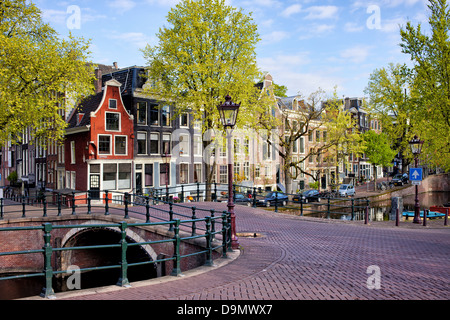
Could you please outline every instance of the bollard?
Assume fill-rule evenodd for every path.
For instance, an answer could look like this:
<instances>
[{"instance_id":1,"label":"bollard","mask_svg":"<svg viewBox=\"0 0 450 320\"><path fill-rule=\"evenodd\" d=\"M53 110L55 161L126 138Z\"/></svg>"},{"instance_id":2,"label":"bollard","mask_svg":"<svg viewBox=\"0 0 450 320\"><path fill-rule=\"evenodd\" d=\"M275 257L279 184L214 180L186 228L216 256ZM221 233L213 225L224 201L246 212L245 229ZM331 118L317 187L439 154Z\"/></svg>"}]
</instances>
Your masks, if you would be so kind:
<instances>
[{"instance_id":1,"label":"bollard","mask_svg":"<svg viewBox=\"0 0 450 320\"><path fill-rule=\"evenodd\" d=\"M449 209L446 209L446 212L444 220L444 226L447 226L448 225L448 221Z\"/></svg>"},{"instance_id":2,"label":"bollard","mask_svg":"<svg viewBox=\"0 0 450 320\"><path fill-rule=\"evenodd\" d=\"M427 218L429 210L428 209L424 209L423 224L423 226L427 226Z\"/></svg>"},{"instance_id":3,"label":"bollard","mask_svg":"<svg viewBox=\"0 0 450 320\"><path fill-rule=\"evenodd\" d=\"M399 226L399 210L397 207L396 212L396 221L395 225L398 226Z\"/></svg>"},{"instance_id":4,"label":"bollard","mask_svg":"<svg viewBox=\"0 0 450 320\"><path fill-rule=\"evenodd\" d=\"M145 196L145 200L146 216L146 223L150 223L150 215L149 211L150 207L149 202L149 196ZM172 203L171 203L168 205L172 206Z\"/></svg>"},{"instance_id":5,"label":"bollard","mask_svg":"<svg viewBox=\"0 0 450 320\"><path fill-rule=\"evenodd\" d=\"M72 209L72 215L76 215L75 208L75 193L76 192L72 191L72 199L71 203Z\"/></svg>"},{"instance_id":6,"label":"bollard","mask_svg":"<svg viewBox=\"0 0 450 320\"><path fill-rule=\"evenodd\" d=\"M125 214L124 218L127 219L129 218L129 211L128 206L129 198L129 194L127 191L124 195L124 208Z\"/></svg>"},{"instance_id":7,"label":"bollard","mask_svg":"<svg viewBox=\"0 0 450 320\"><path fill-rule=\"evenodd\" d=\"M197 207L192 207L192 215L191 219L193 220L192 223L192 231L191 236L194 236L196 233L196 221L195 221L197 218L195 214L196 208Z\"/></svg>"},{"instance_id":8,"label":"bollard","mask_svg":"<svg viewBox=\"0 0 450 320\"><path fill-rule=\"evenodd\" d=\"M88 197L87 198L87 213L88 215L91 214L91 193L90 189L87 193Z\"/></svg>"},{"instance_id":9,"label":"bollard","mask_svg":"<svg viewBox=\"0 0 450 320\"><path fill-rule=\"evenodd\" d=\"M57 216L61 216L61 206L62 204L61 193L59 193L58 192L57 197L58 212Z\"/></svg>"},{"instance_id":10,"label":"bollard","mask_svg":"<svg viewBox=\"0 0 450 320\"><path fill-rule=\"evenodd\" d=\"M210 210L211 216L211 231L212 235L211 239L214 240L215 238L215 210L213 209Z\"/></svg>"}]
</instances>

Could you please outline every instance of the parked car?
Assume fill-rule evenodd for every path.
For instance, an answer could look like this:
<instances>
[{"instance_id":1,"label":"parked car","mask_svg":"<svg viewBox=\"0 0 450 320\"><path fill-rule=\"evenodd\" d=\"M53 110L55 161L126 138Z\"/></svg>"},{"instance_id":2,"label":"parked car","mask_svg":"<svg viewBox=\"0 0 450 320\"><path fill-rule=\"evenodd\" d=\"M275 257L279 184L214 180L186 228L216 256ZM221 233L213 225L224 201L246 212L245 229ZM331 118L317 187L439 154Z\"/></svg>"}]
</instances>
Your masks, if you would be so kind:
<instances>
[{"instance_id":1,"label":"parked car","mask_svg":"<svg viewBox=\"0 0 450 320\"><path fill-rule=\"evenodd\" d=\"M356 195L356 192L354 186L350 184L341 184L339 188L339 196L345 197L348 196L352 196Z\"/></svg>"},{"instance_id":2,"label":"parked car","mask_svg":"<svg viewBox=\"0 0 450 320\"><path fill-rule=\"evenodd\" d=\"M276 202L278 205L282 205L285 206L288 202L288 196L283 193L279 192L268 192L264 197L263 199L258 199L256 203L258 207L259 206L267 206L265 207L274 206Z\"/></svg>"},{"instance_id":3,"label":"parked car","mask_svg":"<svg viewBox=\"0 0 450 320\"><path fill-rule=\"evenodd\" d=\"M321 200L320 193L319 191L315 189L311 189L311 190L304 191L303 193L295 195L293 198L293 202L297 202L297 203L301 201L304 203L313 202L315 201L320 202Z\"/></svg>"},{"instance_id":4,"label":"parked car","mask_svg":"<svg viewBox=\"0 0 450 320\"><path fill-rule=\"evenodd\" d=\"M391 185L398 186L403 186L403 185L408 183L408 178L409 180L408 174L404 173L405 174L398 174L394 176L390 182Z\"/></svg>"},{"instance_id":5,"label":"parked car","mask_svg":"<svg viewBox=\"0 0 450 320\"><path fill-rule=\"evenodd\" d=\"M239 204L247 204L245 205L251 206L252 204L252 198L251 200L248 196L241 193L236 193L234 196L234 203ZM219 197L218 201L221 202L228 202L228 195L227 193L223 193L221 197Z\"/></svg>"}]
</instances>

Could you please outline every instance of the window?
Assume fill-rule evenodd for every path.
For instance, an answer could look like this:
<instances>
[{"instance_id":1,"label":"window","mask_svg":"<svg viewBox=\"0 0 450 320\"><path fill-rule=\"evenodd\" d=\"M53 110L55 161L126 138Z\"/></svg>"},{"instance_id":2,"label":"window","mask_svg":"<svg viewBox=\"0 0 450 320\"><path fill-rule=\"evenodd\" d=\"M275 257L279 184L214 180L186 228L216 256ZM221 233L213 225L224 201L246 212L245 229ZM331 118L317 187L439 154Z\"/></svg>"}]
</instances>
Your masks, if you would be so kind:
<instances>
[{"instance_id":1,"label":"window","mask_svg":"<svg viewBox=\"0 0 450 320\"><path fill-rule=\"evenodd\" d=\"M145 186L153 186L153 164L145 164Z\"/></svg>"},{"instance_id":2,"label":"window","mask_svg":"<svg viewBox=\"0 0 450 320\"><path fill-rule=\"evenodd\" d=\"M158 125L159 123L159 112L158 105L152 104L150 106L150 125Z\"/></svg>"},{"instance_id":3,"label":"window","mask_svg":"<svg viewBox=\"0 0 450 320\"><path fill-rule=\"evenodd\" d=\"M194 135L194 155L201 156L202 154L202 137L199 135Z\"/></svg>"},{"instance_id":4,"label":"window","mask_svg":"<svg viewBox=\"0 0 450 320\"><path fill-rule=\"evenodd\" d=\"M127 189L131 188L131 164L129 163L120 163L119 166L119 173L118 188L121 189Z\"/></svg>"},{"instance_id":5,"label":"window","mask_svg":"<svg viewBox=\"0 0 450 320\"><path fill-rule=\"evenodd\" d=\"M170 185L170 164L166 163L160 163L160 186Z\"/></svg>"},{"instance_id":6,"label":"window","mask_svg":"<svg viewBox=\"0 0 450 320\"><path fill-rule=\"evenodd\" d=\"M308 132L308 140L309 142L313 142L313 133L310 129Z\"/></svg>"},{"instance_id":7,"label":"window","mask_svg":"<svg viewBox=\"0 0 450 320\"><path fill-rule=\"evenodd\" d=\"M171 135L169 134L163 134L163 146L162 153L165 154L171 154Z\"/></svg>"},{"instance_id":8,"label":"window","mask_svg":"<svg viewBox=\"0 0 450 320\"><path fill-rule=\"evenodd\" d=\"M138 102L137 105L137 123L141 125L146 125L147 123L147 106L146 102Z\"/></svg>"},{"instance_id":9,"label":"window","mask_svg":"<svg viewBox=\"0 0 450 320\"><path fill-rule=\"evenodd\" d=\"M71 164L75 164L76 163L76 159L75 155L76 155L75 145L75 141L71 141Z\"/></svg>"},{"instance_id":10,"label":"window","mask_svg":"<svg viewBox=\"0 0 450 320\"><path fill-rule=\"evenodd\" d=\"M309 163L313 163L313 159L314 149L312 148L310 148L310 150Z\"/></svg>"},{"instance_id":11,"label":"window","mask_svg":"<svg viewBox=\"0 0 450 320\"><path fill-rule=\"evenodd\" d=\"M114 190L116 189L116 185L117 165L115 164L104 164L103 167L103 189L106 190Z\"/></svg>"},{"instance_id":12,"label":"window","mask_svg":"<svg viewBox=\"0 0 450 320\"><path fill-rule=\"evenodd\" d=\"M180 184L185 184L189 182L188 173L188 164L184 163L181 163L180 166L180 176L179 178Z\"/></svg>"},{"instance_id":13,"label":"window","mask_svg":"<svg viewBox=\"0 0 450 320\"><path fill-rule=\"evenodd\" d=\"M184 113L180 115L180 127L188 127L188 113Z\"/></svg>"},{"instance_id":14,"label":"window","mask_svg":"<svg viewBox=\"0 0 450 320\"><path fill-rule=\"evenodd\" d=\"M299 140L300 147L299 150L300 148L300 153L303 153L301 154L305 153L305 150L304 137L301 137Z\"/></svg>"},{"instance_id":15,"label":"window","mask_svg":"<svg viewBox=\"0 0 450 320\"><path fill-rule=\"evenodd\" d=\"M151 133L150 138L150 154L158 154L160 153L159 144L159 134L157 133Z\"/></svg>"},{"instance_id":16,"label":"window","mask_svg":"<svg viewBox=\"0 0 450 320\"><path fill-rule=\"evenodd\" d=\"M120 129L120 114L118 113L105 112L106 124L106 130L115 131L119 131Z\"/></svg>"},{"instance_id":17,"label":"window","mask_svg":"<svg viewBox=\"0 0 450 320\"><path fill-rule=\"evenodd\" d=\"M293 147L292 151L293 153L297 153L298 151L298 140L294 140L293 143Z\"/></svg>"},{"instance_id":18,"label":"window","mask_svg":"<svg viewBox=\"0 0 450 320\"><path fill-rule=\"evenodd\" d=\"M320 131L318 130L316 130L316 141L317 143L320 142Z\"/></svg>"},{"instance_id":19,"label":"window","mask_svg":"<svg viewBox=\"0 0 450 320\"><path fill-rule=\"evenodd\" d=\"M117 109L117 100L115 99L109 99L109 108L112 109Z\"/></svg>"},{"instance_id":20,"label":"window","mask_svg":"<svg viewBox=\"0 0 450 320\"><path fill-rule=\"evenodd\" d=\"M246 180L249 180L250 178L250 167L249 162L244 162L243 167L243 172Z\"/></svg>"},{"instance_id":21,"label":"window","mask_svg":"<svg viewBox=\"0 0 450 320\"><path fill-rule=\"evenodd\" d=\"M240 152L240 140L239 138L235 138L234 141L234 154L239 154Z\"/></svg>"},{"instance_id":22,"label":"window","mask_svg":"<svg viewBox=\"0 0 450 320\"><path fill-rule=\"evenodd\" d=\"M161 122L163 126L170 126L170 106L165 105L165 106L162 107L161 112Z\"/></svg>"},{"instance_id":23,"label":"window","mask_svg":"<svg viewBox=\"0 0 450 320\"><path fill-rule=\"evenodd\" d=\"M194 164L194 183L201 182L202 182L202 164Z\"/></svg>"},{"instance_id":24,"label":"window","mask_svg":"<svg viewBox=\"0 0 450 320\"><path fill-rule=\"evenodd\" d=\"M179 139L179 146L180 156L189 156L189 135L180 134Z\"/></svg>"},{"instance_id":25,"label":"window","mask_svg":"<svg viewBox=\"0 0 450 320\"><path fill-rule=\"evenodd\" d=\"M147 133L145 132L138 132L137 134L138 154L144 155L147 154Z\"/></svg>"},{"instance_id":26,"label":"window","mask_svg":"<svg viewBox=\"0 0 450 320\"><path fill-rule=\"evenodd\" d=\"M219 168L219 183L224 183L224 184L228 182L228 166L226 165L220 165Z\"/></svg>"},{"instance_id":27,"label":"window","mask_svg":"<svg viewBox=\"0 0 450 320\"><path fill-rule=\"evenodd\" d=\"M98 140L98 153L101 154L111 154L111 136L103 135L99 135Z\"/></svg>"},{"instance_id":28,"label":"window","mask_svg":"<svg viewBox=\"0 0 450 320\"><path fill-rule=\"evenodd\" d=\"M255 178L260 178L260 167L259 165L255 167Z\"/></svg>"},{"instance_id":29,"label":"window","mask_svg":"<svg viewBox=\"0 0 450 320\"><path fill-rule=\"evenodd\" d=\"M125 136L115 136L115 154L118 155L126 155L127 153L127 137Z\"/></svg>"},{"instance_id":30,"label":"window","mask_svg":"<svg viewBox=\"0 0 450 320\"><path fill-rule=\"evenodd\" d=\"M326 142L327 140L327 131L323 131L323 141Z\"/></svg>"},{"instance_id":31,"label":"window","mask_svg":"<svg viewBox=\"0 0 450 320\"><path fill-rule=\"evenodd\" d=\"M227 153L227 141L225 137L223 137L222 140L222 146L220 152L220 157L226 157Z\"/></svg>"}]
</instances>

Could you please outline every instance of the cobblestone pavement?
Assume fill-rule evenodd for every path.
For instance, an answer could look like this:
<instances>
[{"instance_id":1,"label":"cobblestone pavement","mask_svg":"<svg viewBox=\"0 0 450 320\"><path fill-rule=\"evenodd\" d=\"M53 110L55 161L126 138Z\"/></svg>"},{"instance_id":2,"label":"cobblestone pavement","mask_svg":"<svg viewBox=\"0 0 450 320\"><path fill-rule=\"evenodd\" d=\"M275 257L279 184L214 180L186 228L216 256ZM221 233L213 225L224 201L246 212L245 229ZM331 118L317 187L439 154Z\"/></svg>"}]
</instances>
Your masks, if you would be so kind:
<instances>
[{"instance_id":1,"label":"cobblestone pavement","mask_svg":"<svg viewBox=\"0 0 450 320\"><path fill-rule=\"evenodd\" d=\"M103 290L85 290L57 295L58 299L83 300L153 300L309 300L448 300L450 292L450 228L443 226L443 219L431 221L426 227L405 220L396 228L393 221L365 223L354 221L326 220L294 216L236 205L237 227L239 234L247 232L258 233L260 237L253 238L239 237L240 251L232 254L236 257L223 265L223 261L217 261L218 267L201 267L207 272L186 272L184 277L167 277L134 284L129 288L116 287ZM225 210L225 203L196 203L198 208ZM369 289L376 283L377 269L380 275L380 288Z\"/></svg>"}]
</instances>

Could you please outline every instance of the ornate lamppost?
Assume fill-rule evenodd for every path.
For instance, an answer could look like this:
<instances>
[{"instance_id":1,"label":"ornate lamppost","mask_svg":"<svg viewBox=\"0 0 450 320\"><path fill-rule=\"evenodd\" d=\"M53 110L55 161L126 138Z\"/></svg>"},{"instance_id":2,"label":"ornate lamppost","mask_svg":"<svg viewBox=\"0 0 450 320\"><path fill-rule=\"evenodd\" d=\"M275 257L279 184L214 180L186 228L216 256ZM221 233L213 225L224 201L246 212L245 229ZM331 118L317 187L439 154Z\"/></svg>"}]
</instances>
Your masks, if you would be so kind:
<instances>
[{"instance_id":1,"label":"ornate lamppost","mask_svg":"<svg viewBox=\"0 0 450 320\"><path fill-rule=\"evenodd\" d=\"M233 166L232 143L231 141L232 137L232 132L233 132L239 110L240 104L236 104L231 101L231 98L228 94L225 98L226 101L222 104L217 106L220 115L220 119L224 128L226 131L227 138L228 156L228 212L230 213L231 221L231 245L233 250L238 248L239 246L238 240L236 235L235 216L233 198Z\"/></svg>"},{"instance_id":2,"label":"ornate lamppost","mask_svg":"<svg viewBox=\"0 0 450 320\"><path fill-rule=\"evenodd\" d=\"M421 152L424 141L420 140L416 134L413 139L409 142L411 149L413 156L414 154L415 164L415 168L419 167L418 166L418 158ZM413 223L421 223L420 214L420 208L418 194L418 184L416 184L415 187L415 199L414 216Z\"/></svg>"}]
</instances>

